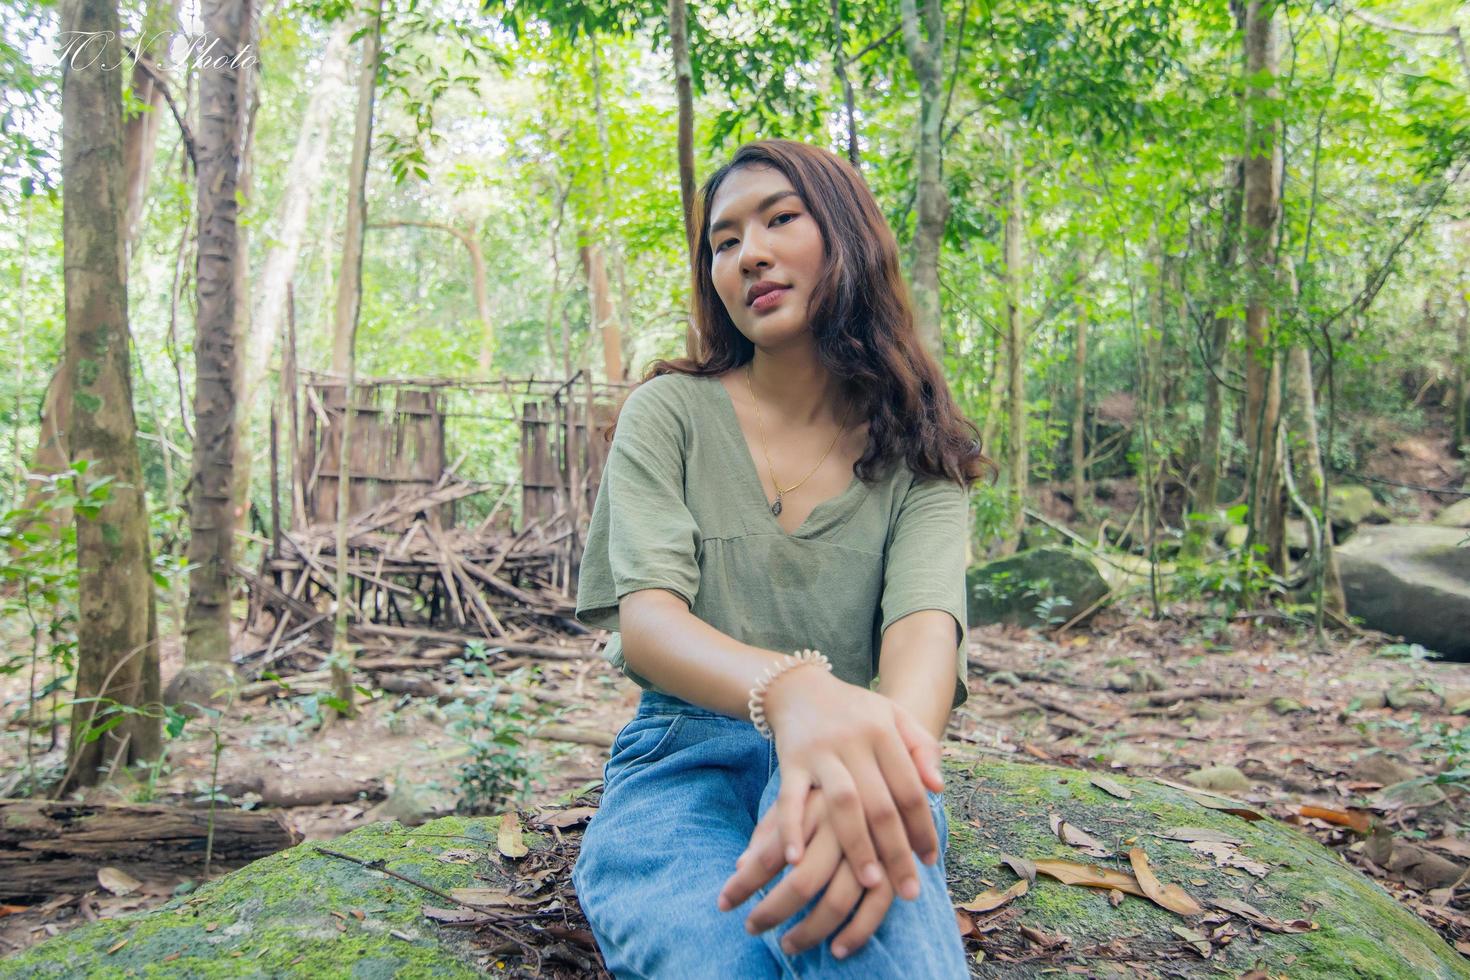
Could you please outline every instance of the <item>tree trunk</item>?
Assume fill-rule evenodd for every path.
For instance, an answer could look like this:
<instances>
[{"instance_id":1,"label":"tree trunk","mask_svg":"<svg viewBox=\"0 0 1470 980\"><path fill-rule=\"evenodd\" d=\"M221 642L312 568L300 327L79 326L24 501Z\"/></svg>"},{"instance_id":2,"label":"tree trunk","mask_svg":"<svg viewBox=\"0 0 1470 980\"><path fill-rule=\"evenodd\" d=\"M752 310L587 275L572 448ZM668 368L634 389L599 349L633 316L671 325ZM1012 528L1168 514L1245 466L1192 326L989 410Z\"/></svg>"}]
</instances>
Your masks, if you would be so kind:
<instances>
[{"instance_id":1,"label":"tree trunk","mask_svg":"<svg viewBox=\"0 0 1470 980\"><path fill-rule=\"evenodd\" d=\"M321 186L324 161L331 138L333 116L345 90L350 50L347 39L360 23L357 19L342 19L333 24L287 171L284 193L272 224L272 245L266 255L255 291L253 309L243 349L243 369L237 420L239 445L232 498L237 527L243 527L251 474L252 445L251 411L268 368L273 348L281 334L287 286L294 276L311 204Z\"/></svg>"},{"instance_id":2,"label":"tree trunk","mask_svg":"<svg viewBox=\"0 0 1470 980\"><path fill-rule=\"evenodd\" d=\"M915 326L920 340L938 362L942 363L941 317L942 307L939 278L939 260L949 207L942 171L942 117L944 109L942 60L944 47L945 23L941 0L927 0L922 14L928 41L921 38L919 13L915 7L915 0L901 0L902 27L908 59L920 84L920 118L917 153L917 221L910 252L910 278L914 301Z\"/></svg>"},{"instance_id":3,"label":"tree trunk","mask_svg":"<svg viewBox=\"0 0 1470 980\"><path fill-rule=\"evenodd\" d=\"M693 148L693 116L692 69L688 44L688 10L685 0L669 0L668 13L670 42L672 50L678 113L677 130L678 168L685 229L687 254L692 258L698 229L694 226L695 172ZM687 335L686 345L693 354L694 337L691 329Z\"/></svg>"},{"instance_id":4,"label":"tree trunk","mask_svg":"<svg viewBox=\"0 0 1470 980\"><path fill-rule=\"evenodd\" d=\"M831 32L834 71L843 90L847 137L848 158L853 167L861 172L861 163L856 116L854 88L847 72L847 59L841 10L841 0L830 0Z\"/></svg>"},{"instance_id":5,"label":"tree trunk","mask_svg":"<svg viewBox=\"0 0 1470 980\"><path fill-rule=\"evenodd\" d=\"M358 99L349 176L349 201L341 272L339 276L335 319L333 371L346 377L340 405L342 411L340 449L337 465L337 494L335 550L337 572L335 585L336 603L332 649L329 659L334 693L338 703L334 714L348 718L357 716L352 672L353 653L348 634L348 563L346 527L349 519L351 475L350 435L355 391L355 343L361 306L363 257L367 207L366 188L374 115L376 84L381 61L382 0L378 0L364 43L362 64L358 80Z\"/></svg>"},{"instance_id":6,"label":"tree trunk","mask_svg":"<svg viewBox=\"0 0 1470 980\"><path fill-rule=\"evenodd\" d=\"M1278 468L1276 437L1280 407L1280 364L1270 320L1275 262L1275 239L1280 213L1280 182L1281 148L1274 106L1268 104L1279 98L1275 83L1278 66L1275 22L1276 0L1251 0L1246 11L1245 52L1246 89L1245 110L1246 152L1244 170L1245 226L1244 233L1245 257L1250 276L1246 306L1246 399L1243 423L1250 464L1250 541L1265 546L1265 562L1276 572L1285 572L1284 514L1281 473ZM1263 87L1254 83L1261 78L1270 80Z\"/></svg>"},{"instance_id":7,"label":"tree trunk","mask_svg":"<svg viewBox=\"0 0 1470 980\"><path fill-rule=\"evenodd\" d=\"M1075 323L1074 350L1073 407L1071 431L1071 460L1073 484L1072 492L1074 515L1080 516L1084 508L1087 491L1085 453L1085 425L1088 316L1085 312L1079 312Z\"/></svg>"},{"instance_id":8,"label":"tree trunk","mask_svg":"<svg viewBox=\"0 0 1470 980\"><path fill-rule=\"evenodd\" d=\"M91 463L84 479L112 478L108 500L93 518L77 513L78 602L76 699L105 698L73 705L67 772L60 792L100 781L102 770L155 759L160 749L158 649L147 512L137 444L132 394L124 229L126 183L123 162L122 91L113 72L72 65L62 59L62 133L65 342L64 385L72 397L69 441L73 458ZM118 64L121 58L116 0L66 0L60 11L64 31L95 33L99 64ZM87 742L87 730L107 711L108 703L151 707L151 715L131 714L100 738Z\"/></svg>"},{"instance_id":9,"label":"tree trunk","mask_svg":"<svg viewBox=\"0 0 1470 980\"><path fill-rule=\"evenodd\" d=\"M606 316L597 313L597 321L603 325L601 335L605 376L610 381L621 381L626 370L623 353L623 332L622 325L625 320L627 298L625 277L620 278L620 302L616 305L612 304L604 262L599 248L597 259L598 272L593 277L595 299L598 279L606 305ZM594 35L591 42L594 106L599 144L599 167L603 209L612 198L609 170L609 143L606 118L601 92L601 73L598 47ZM607 215L602 213L604 233L610 237L615 269L623 272L621 247L617 239L605 230Z\"/></svg>"},{"instance_id":10,"label":"tree trunk","mask_svg":"<svg viewBox=\"0 0 1470 980\"><path fill-rule=\"evenodd\" d=\"M1208 360L1205 380L1206 398L1202 437L1200 477L1195 494L1197 509L1208 514L1219 507L1220 446L1225 388L1222 381L1226 367L1225 355L1228 347L1233 318L1217 309L1212 321L1211 336L1205 354ZM1244 170L1243 160L1236 160L1231 167L1232 180L1223 218L1217 263L1219 274L1228 278L1235 268L1243 204Z\"/></svg>"},{"instance_id":11,"label":"tree trunk","mask_svg":"<svg viewBox=\"0 0 1470 980\"><path fill-rule=\"evenodd\" d=\"M125 271L140 230L140 219L149 179L164 103L162 90L140 63L135 63L131 75L134 99L153 109L137 114L123 123L123 158L126 201L123 223ZM64 364L58 364L44 394L36 449L31 457L28 472L51 474L63 472L68 466L70 458L67 442L70 425L71 393L67 384ZM167 37L177 18L177 0L164 0L147 8L140 53L155 62ZM24 507L36 506L39 483L27 489ZM68 523L73 519L68 509L58 509L52 513L58 522Z\"/></svg>"},{"instance_id":12,"label":"tree trunk","mask_svg":"<svg viewBox=\"0 0 1470 980\"><path fill-rule=\"evenodd\" d=\"M621 378L620 328L614 317L608 281L601 248L594 243L581 247L580 253L587 280L593 318L592 329L600 334L605 376L609 379Z\"/></svg>"},{"instance_id":13,"label":"tree trunk","mask_svg":"<svg viewBox=\"0 0 1470 980\"><path fill-rule=\"evenodd\" d=\"M230 607L234 522L232 495L237 443L236 424L239 372L239 305L245 302L237 202L248 122L248 88L240 76L253 70L243 56L238 67L228 63L200 74L200 122L197 136L199 239L196 267L197 309L194 348L196 376L193 409L195 423L189 515L190 533L187 556L192 566L184 630L186 667L171 682L166 697L170 704L205 703L232 680ZM212 0L203 8L206 31L219 39L222 60L227 62L252 43L254 11L250 1Z\"/></svg>"},{"instance_id":14,"label":"tree trunk","mask_svg":"<svg viewBox=\"0 0 1470 980\"><path fill-rule=\"evenodd\" d=\"M1454 451L1463 457L1470 454L1470 448L1467 444L1467 398L1470 394L1467 390L1466 376L1470 366L1470 291L1462 289L1460 293L1461 313L1457 323L1454 395Z\"/></svg>"},{"instance_id":15,"label":"tree trunk","mask_svg":"<svg viewBox=\"0 0 1470 980\"><path fill-rule=\"evenodd\" d=\"M1308 505L1317 511L1316 520L1320 527L1321 543L1319 555L1316 541L1312 543L1312 554L1325 565L1322 576L1323 602L1326 609L1341 616L1346 614L1346 602L1336 556L1331 523L1321 521L1326 507L1326 476L1324 471L1316 415L1315 393L1309 355L1304 345L1293 345L1288 354L1288 386L1291 393L1292 429L1300 441L1293 456L1300 464L1300 471L1305 477L1301 490Z\"/></svg>"},{"instance_id":16,"label":"tree trunk","mask_svg":"<svg viewBox=\"0 0 1470 980\"><path fill-rule=\"evenodd\" d=\"M1005 340L1007 393L1007 416L1009 424L1006 452L1011 526L1002 550L1006 554L1013 553L1018 546L1025 519L1024 511L1025 495L1028 483L1029 453L1027 438L1028 410L1025 387L1026 331L1021 307L1024 276L1024 189L1020 151L1012 144L1004 235L1004 281L1006 312Z\"/></svg>"}]
</instances>

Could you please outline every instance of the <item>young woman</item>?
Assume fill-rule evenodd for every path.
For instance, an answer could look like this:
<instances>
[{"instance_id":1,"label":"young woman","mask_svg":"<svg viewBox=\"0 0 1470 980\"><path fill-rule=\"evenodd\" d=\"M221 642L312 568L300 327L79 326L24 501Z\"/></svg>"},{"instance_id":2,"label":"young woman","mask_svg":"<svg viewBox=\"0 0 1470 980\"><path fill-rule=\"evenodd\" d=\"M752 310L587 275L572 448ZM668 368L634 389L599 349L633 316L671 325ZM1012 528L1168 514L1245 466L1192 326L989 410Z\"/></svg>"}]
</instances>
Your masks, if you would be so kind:
<instances>
[{"instance_id":1,"label":"young woman","mask_svg":"<svg viewBox=\"0 0 1470 980\"><path fill-rule=\"evenodd\" d=\"M618 978L968 976L945 883L946 820L938 751L950 711L966 699L964 570L969 486L986 465L975 426L958 412L939 367L918 341L894 237L860 174L838 156L794 141L768 140L745 145L701 189L693 273L694 357L656 363L620 407L580 566L576 613L581 622L615 631L603 655L644 689L636 715L616 736L604 773L602 804L584 836L572 881L608 967Z\"/></svg>"}]
</instances>

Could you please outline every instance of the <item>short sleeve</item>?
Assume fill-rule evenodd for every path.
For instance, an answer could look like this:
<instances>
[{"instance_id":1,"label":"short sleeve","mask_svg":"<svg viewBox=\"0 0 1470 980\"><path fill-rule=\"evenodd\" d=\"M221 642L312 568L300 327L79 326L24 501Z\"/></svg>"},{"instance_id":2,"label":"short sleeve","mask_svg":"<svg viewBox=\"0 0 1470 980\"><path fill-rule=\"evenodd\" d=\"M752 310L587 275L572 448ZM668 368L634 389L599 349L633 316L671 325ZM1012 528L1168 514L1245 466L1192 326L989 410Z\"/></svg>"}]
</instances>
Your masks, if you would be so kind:
<instances>
[{"instance_id":1,"label":"short sleeve","mask_svg":"<svg viewBox=\"0 0 1470 980\"><path fill-rule=\"evenodd\" d=\"M956 625L956 690L951 708L957 707L968 698L966 636L968 626L965 565L969 526L968 490L954 480L917 477L904 494L884 555L880 637L896 621L913 612L925 609L938 609L951 613Z\"/></svg>"},{"instance_id":2,"label":"short sleeve","mask_svg":"<svg viewBox=\"0 0 1470 980\"><path fill-rule=\"evenodd\" d=\"M674 592L692 607L700 585L700 531L684 499L684 443L683 418L668 383L662 375L637 386L624 401L601 477L579 569L575 615L584 625L619 630L619 602L626 593L649 588L662 588Z\"/></svg>"}]
</instances>

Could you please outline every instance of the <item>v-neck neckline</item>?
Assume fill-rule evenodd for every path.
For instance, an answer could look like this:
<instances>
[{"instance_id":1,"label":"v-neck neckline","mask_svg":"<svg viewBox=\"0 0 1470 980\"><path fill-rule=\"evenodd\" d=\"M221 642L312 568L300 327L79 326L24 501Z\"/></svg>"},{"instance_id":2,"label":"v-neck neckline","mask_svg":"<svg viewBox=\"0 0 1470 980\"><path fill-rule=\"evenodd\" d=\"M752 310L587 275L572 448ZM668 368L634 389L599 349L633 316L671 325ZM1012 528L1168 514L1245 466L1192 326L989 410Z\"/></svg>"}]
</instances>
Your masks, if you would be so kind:
<instances>
[{"instance_id":1,"label":"v-neck neckline","mask_svg":"<svg viewBox=\"0 0 1470 980\"><path fill-rule=\"evenodd\" d=\"M745 437L731 395L718 376L706 376L719 390L719 399L725 413L729 432L746 475L746 481L761 501L760 511L771 529L785 537L794 539L811 537L824 529L825 525L819 523L818 519L844 502L867 490L867 483L855 474L843 491L816 504L796 530L789 532L779 523L777 516L771 512L773 502L766 498L764 488L755 461Z\"/></svg>"}]
</instances>

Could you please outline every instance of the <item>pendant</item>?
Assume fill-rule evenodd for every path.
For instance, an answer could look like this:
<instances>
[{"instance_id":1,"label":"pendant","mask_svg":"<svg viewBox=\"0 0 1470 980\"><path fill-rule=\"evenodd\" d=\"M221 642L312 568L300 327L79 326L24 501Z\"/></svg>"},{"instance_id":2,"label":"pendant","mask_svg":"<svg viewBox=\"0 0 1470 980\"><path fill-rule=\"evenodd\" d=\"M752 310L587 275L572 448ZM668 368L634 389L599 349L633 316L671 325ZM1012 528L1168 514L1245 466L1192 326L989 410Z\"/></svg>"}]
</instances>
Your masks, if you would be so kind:
<instances>
[{"instance_id":1,"label":"pendant","mask_svg":"<svg viewBox=\"0 0 1470 980\"><path fill-rule=\"evenodd\" d=\"M778 491L778 496L775 502L770 506L771 513L778 517L782 510L782 502L781 495Z\"/></svg>"}]
</instances>

